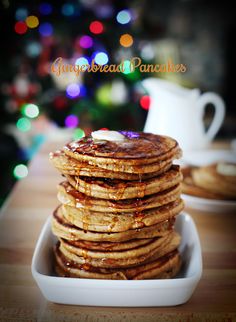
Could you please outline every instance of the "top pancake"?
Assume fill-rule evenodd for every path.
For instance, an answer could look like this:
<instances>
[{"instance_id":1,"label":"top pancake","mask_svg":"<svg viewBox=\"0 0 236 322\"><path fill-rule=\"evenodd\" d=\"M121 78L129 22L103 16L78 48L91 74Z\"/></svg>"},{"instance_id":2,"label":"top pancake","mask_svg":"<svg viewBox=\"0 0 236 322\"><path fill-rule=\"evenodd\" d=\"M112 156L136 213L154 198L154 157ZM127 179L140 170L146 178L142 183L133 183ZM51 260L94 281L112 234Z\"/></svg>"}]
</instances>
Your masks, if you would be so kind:
<instances>
[{"instance_id":1,"label":"top pancake","mask_svg":"<svg viewBox=\"0 0 236 322\"><path fill-rule=\"evenodd\" d=\"M122 142L102 140L97 140L88 136L76 141L67 144L64 148L65 153L77 159L87 161L93 158L106 158L108 163L108 159L119 159L137 161L136 164L143 164L139 162L142 159L151 159L149 163L164 159L167 153L178 149L178 143L173 139L169 137L140 132L123 131L122 134L126 137ZM135 165L135 162L131 163Z\"/></svg>"}]
</instances>

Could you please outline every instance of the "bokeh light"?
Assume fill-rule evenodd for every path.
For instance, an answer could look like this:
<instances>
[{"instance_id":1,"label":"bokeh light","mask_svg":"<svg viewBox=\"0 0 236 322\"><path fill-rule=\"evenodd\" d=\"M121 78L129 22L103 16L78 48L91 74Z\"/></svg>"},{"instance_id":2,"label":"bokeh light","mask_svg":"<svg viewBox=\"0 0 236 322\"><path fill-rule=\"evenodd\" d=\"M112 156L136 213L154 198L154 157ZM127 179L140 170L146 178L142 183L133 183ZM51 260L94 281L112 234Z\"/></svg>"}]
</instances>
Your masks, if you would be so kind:
<instances>
[{"instance_id":1,"label":"bokeh light","mask_svg":"<svg viewBox=\"0 0 236 322\"><path fill-rule=\"evenodd\" d=\"M79 96L81 97L85 97L87 93L87 91L86 87L82 84L80 84L80 91Z\"/></svg>"},{"instance_id":2,"label":"bokeh light","mask_svg":"<svg viewBox=\"0 0 236 322\"><path fill-rule=\"evenodd\" d=\"M48 15L52 13L52 5L46 2L45 3L41 3L39 7L39 10L42 15Z\"/></svg>"},{"instance_id":3,"label":"bokeh light","mask_svg":"<svg viewBox=\"0 0 236 322\"><path fill-rule=\"evenodd\" d=\"M89 65L89 63L88 59L84 57L81 57L77 59L75 63L75 65L81 66ZM87 68L83 67L83 70L86 70L88 67L89 66L85 67Z\"/></svg>"},{"instance_id":4,"label":"bokeh light","mask_svg":"<svg viewBox=\"0 0 236 322\"><path fill-rule=\"evenodd\" d=\"M19 21L15 23L15 27L13 28L15 28L15 32L19 34L25 34L27 30L27 26L25 22L21 21Z\"/></svg>"},{"instance_id":5,"label":"bokeh light","mask_svg":"<svg viewBox=\"0 0 236 322\"><path fill-rule=\"evenodd\" d=\"M28 174L28 169L26 165L22 164L17 164L19 165L16 165L13 171L13 174L16 179L20 179L25 178Z\"/></svg>"},{"instance_id":6,"label":"bokeh light","mask_svg":"<svg viewBox=\"0 0 236 322\"><path fill-rule=\"evenodd\" d=\"M130 60L124 60L123 64L121 69L122 73L127 74L131 73L132 72L131 65L131 64Z\"/></svg>"},{"instance_id":7,"label":"bokeh light","mask_svg":"<svg viewBox=\"0 0 236 322\"><path fill-rule=\"evenodd\" d=\"M74 98L78 96L79 96L80 92L80 88L78 84L76 83L72 83L68 85L66 89L67 96L70 98Z\"/></svg>"},{"instance_id":8,"label":"bokeh light","mask_svg":"<svg viewBox=\"0 0 236 322\"><path fill-rule=\"evenodd\" d=\"M56 97L55 96L53 103L56 109L58 109L58 110L66 108L67 104L67 100L64 96L60 96L60 95Z\"/></svg>"},{"instance_id":9,"label":"bokeh light","mask_svg":"<svg viewBox=\"0 0 236 322\"><path fill-rule=\"evenodd\" d=\"M96 34L100 34L102 33L104 29L103 24L99 21L93 21L92 23L91 21L89 28L92 33Z\"/></svg>"},{"instance_id":10,"label":"bokeh light","mask_svg":"<svg viewBox=\"0 0 236 322\"><path fill-rule=\"evenodd\" d=\"M99 18L106 19L112 17L114 13L114 9L111 3L104 3L100 2L98 7L95 5L93 9L94 12L96 17Z\"/></svg>"},{"instance_id":11,"label":"bokeh light","mask_svg":"<svg viewBox=\"0 0 236 322\"><path fill-rule=\"evenodd\" d=\"M70 114L72 115L68 115L65 119L65 126L70 128L74 128L78 126L79 122L78 117L76 115Z\"/></svg>"},{"instance_id":12,"label":"bokeh light","mask_svg":"<svg viewBox=\"0 0 236 322\"><path fill-rule=\"evenodd\" d=\"M120 44L124 47L128 47L132 46L133 42L133 37L129 34L123 34L120 38Z\"/></svg>"},{"instance_id":13,"label":"bokeh light","mask_svg":"<svg viewBox=\"0 0 236 322\"><path fill-rule=\"evenodd\" d=\"M79 41L79 43L81 47L86 49L92 47L93 45L93 39L89 36L85 35L81 37Z\"/></svg>"},{"instance_id":14,"label":"bokeh light","mask_svg":"<svg viewBox=\"0 0 236 322\"><path fill-rule=\"evenodd\" d=\"M30 28L35 28L39 25L39 21L37 17L33 15L27 17L25 23L26 21L27 26Z\"/></svg>"},{"instance_id":15,"label":"bokeh light","mask_svg":"<svg viewBox=\"0 0 236 322\"><path fill-rule=\"evenodd\" d=\"M41 52L42 51L42 47L40 43L35 41L33 41L29 43L26 46L26 52L29 57L33 57L33 58L38 56Z\"/></svg>"},{"instance_id":16,"label":"bokeh light","mask_svg":"<svg viewBox=\"0 0 236 322\"><path fill-rule=\"evenodd\" d=\"M119 12L116 17L117 21L121 24L126 24L130 22L131 20L131 16L129 11L127 10L123 10Z\"/></svg>"},{"instance_id":17,"label":"bokeh light","mask_svg":"<svg viewBox=\"0 0 236 322\"><path fill-rule=\"evenodd\" d=\"M75 130L73 134L73 140L77 140L83 138L85 136L85 132L80 128L79 128L75 129Z\"/></svg>"},{"instance_id":18,"label":"bokeh light","mask_svg":"<svg viewBox=\"0 0 236 322\"><path fill-rule=\"evenodd\" d=\"M29 119L25 117L21 117L23 118L19 118L16 124L17 128L22 132L26 132L30 130L31 128L31 123Z\"/></svg>"},{"instance_id":19,"label":"bokeh light","mask_svg":"<svg viewBox=\"0 0 236 322\"><path fill-rule=\"evenodd\" d=\"M103 105L109 107L113 106L112 105L111 94L111 85L110 83L106 83L98 88L95 94L95 96L98 102Z\"/></svg>"},{"instance_id":20,"label":"bokeh light","mask_svg":"<svg viewBox=\"0 0 236 322\"><path fill-rule=\"evenodd\" d=\"M47 37L47 36L51 36L53 32L53 28L51 24L46 22L44 23L42 23L39 27L39 32L42 36Z\"/></svg>"},{"instance_id":21,"label":"bokeh light","mask_svg":"<svg viewBox=\"0 0 236 322\"><path fill-rule=\"evenodd\" d=\"M148 110L150 107L150 97L147 95L145 95L141 97L140 101L140 105L144 110Z\"/></svg>"},{"instance_id":22,"label":"bokeh light","mask_svg":"<svg viewBox=\"0 0 236 322\"><path fill-rule=\"evenodd\" d=\"M23 111L24 115L30 118L36 118L39 114L39 109L37 105L31 103L29 104L25 104L23 108Z\"/></svg>"},{"instance_id":23,"label":"bokeh light","mask_svg":"<svg viewBox=\"0 0 236 322\"><path fill-rule=\"evenodd\" d=\"M67 3L63 5L61 9L62 14L65 16L72 16L74 14L75 10L74 5L70 3Z\"/></svg>"},{"instance_id":24,"label":"bokeh light","mask_svg":"<svg viewBox=\"0 0 236 322\"><path fill-rule=\"evenodd\" d=\"M96 64L100 65L104 65L108 63L109 59L107 54L103 52L98 52L95 56L94 60Z\"/></svg>"},{"instance_id":25,"label":"bokeh light","mask_svg":"<svg viewBox=\"0 0 236 322\"><path fill-rule=\"evenodd\" d=\"M28 10L26 8L22 7L21 7L17 9L15 15L16 20L20 21L24 21L28 15Z\"/></svg>"}]
</instances>

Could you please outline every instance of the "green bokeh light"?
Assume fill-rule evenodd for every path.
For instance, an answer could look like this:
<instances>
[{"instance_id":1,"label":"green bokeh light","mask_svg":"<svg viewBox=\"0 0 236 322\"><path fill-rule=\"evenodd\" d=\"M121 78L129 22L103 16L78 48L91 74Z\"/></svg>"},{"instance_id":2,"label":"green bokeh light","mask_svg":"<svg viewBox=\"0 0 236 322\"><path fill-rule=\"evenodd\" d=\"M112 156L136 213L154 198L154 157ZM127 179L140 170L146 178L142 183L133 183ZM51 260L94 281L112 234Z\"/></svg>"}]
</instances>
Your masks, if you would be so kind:
<instances>
[{"instance_id":1,"label":"green bokeh light","mask_svg":"<svg viewBox=\"0 0 236 322\"><path fill-rule=\"evenodd\" d=\"M23 117L19 119L18 120L16 124L17 127L20 131L25 132L29 131L31 128L31 123L29 119L25 117Z\"/></svg>"},{"instance_id":2,"label":"green bokeh light","mask_svg":"<svg viewBox=\"0 0 236 322\"><path fill-rule=\"evenodd\" d=\"M127 74L129 74L133 72L131 67L131 63L130 60L124 60L123 65L121 68L122 72L122 73Z\"/></svg>"},{"instance_id":3,"label":"green bokeh light","mask_svg":"<svg viewBox=\"0 0 236 322\"><path fill-rule=\"evenodd\" d=\"M73 134L73 140L77 140L85 136L85 132L80 128L79 128L75 129L75 130Z\"/></svg>"},{"instance_id":4,"label":"green bokeh light","mask_svg":"<svg viewBox=\"0 0 236 322\"><path fill-rule=\"evenodd\" d=\"M37 105L30 103L31 104L26 104L23 106L23 110L22 110L24 115L30 118L36 118L39 114L39 109Z\"/></svg>"},{"instance_id":5,"label":"green bokeh light","mask_svg":"<svg viewBox=\"0 0 236 322\"><path fill-rule=\"evenodd\" d=\"M26 165L22 164L17 164L19 165L16 165L13 171L13 174L16 179L20 179L25 178L28 174L28 169Z\"/></svg>"}]
</instances>

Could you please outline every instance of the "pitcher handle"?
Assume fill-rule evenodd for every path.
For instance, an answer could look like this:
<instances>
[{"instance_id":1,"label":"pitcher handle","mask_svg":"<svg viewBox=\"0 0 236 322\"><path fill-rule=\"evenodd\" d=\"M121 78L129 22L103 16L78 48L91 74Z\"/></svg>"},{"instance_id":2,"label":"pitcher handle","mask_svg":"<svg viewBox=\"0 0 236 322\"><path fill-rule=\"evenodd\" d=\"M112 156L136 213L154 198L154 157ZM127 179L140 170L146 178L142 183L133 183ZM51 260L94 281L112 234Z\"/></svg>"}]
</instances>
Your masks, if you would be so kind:
<instances>
[{"instance_id":1,"label":"pitcher handle","mask_svg":"<svg viewBox=\"0 0 236 322\"><path fill-rule=\"evenodd\" d=\"M213 104L215 111L213 119L209 127L209 128L205 134L208 141L211 142L219 130L223 122L225 114L225 105L223 99L217 94L212 92L208 92L203 94L202 94L198 100L198 105L202 110L202 118L203 118L205 110L207 104Z\"/></svg>"}]
</instances>

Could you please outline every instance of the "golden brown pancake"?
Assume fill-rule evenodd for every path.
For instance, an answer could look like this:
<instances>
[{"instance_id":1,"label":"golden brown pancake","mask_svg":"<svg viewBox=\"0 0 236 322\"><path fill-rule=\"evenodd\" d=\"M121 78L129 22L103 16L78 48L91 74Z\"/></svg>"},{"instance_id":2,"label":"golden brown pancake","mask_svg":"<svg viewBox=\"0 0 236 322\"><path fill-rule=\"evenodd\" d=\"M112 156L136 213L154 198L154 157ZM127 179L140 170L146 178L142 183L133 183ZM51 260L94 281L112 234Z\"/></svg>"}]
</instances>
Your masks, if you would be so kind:
<instances>
[{"instance_id":1,"label":"golden brown pancake","mask_svg":"<svg viewBox=\"0 0 236 322\"><path fill-rule=\"evenodd\" d=\"M138 280L142 279L161 278L171 278L177 274L180 268L181 264L181 259L178 251L176 250L171 251L161 257L155 258L138 265L134 266L130 268L104 268L94 267L86 263L81 265L70 261L62 254L58 248L56 248L55 252L56 264L56 271L59 276L68 277L90 278L95 279L112 279L119 280L134 279Z\"/></svg>"},{"instance_id":2,"label":"golden brown pancake","mask_svg":"<svg viewBox=\"0 0 236 322\"><path fill-rule=\"evenodd\" d=\"M107 199L95 198L88 196L76 190L67 182L65 181L58 185L58 200L63 204L81 209L103 212L112 212L110 211L119 212L135 212L153 208L166 204L180 197L181 189L180 184L170 188L154 194L146 196L142 198L137 198L122 200L111 200Z\"/></svg>"},{"instance_id":3,"label":"golden brown pancake","mask_svg":"<svg viewBox=\"0 0 236 322\"><path fill-rule=\"evenodd\" d=\"M182 181L182 175L179 166L173 165L169 170L159 176L152 178L140 181L131 181L115 179L109 179L89 177L76 177L65 175L68 181L76 190L81 192L89 196L102 199L118 200L125 199L138 198L142 198L147 195L157 193L175 186Z\"/></svg>"},{"instance_id":4,"label":"golden brown pancake","mask_svg":"<svg viewBox=\"0 0 236 322\"><path fill-rule=\"evenodd\" d=\"M162 256L163 252L164 254L167 248L169 252L169 246L171 243L171 239L175 240L174 247L172 248L178 248L180 239L178 233L173 232L163 237L152 239L148 244L136 247L128 250L110 251L103 252L99 251L92 251L82 248L73 245L73 243L62 239L61 238L59 248L61 252L68 260L77 264L83 264L87 263L95 267L112 268L129 267L140 263L155 255Z\"/></svg>"},{"instance_id":5,"label":"golden brown pancake","mask_svg":"<svg viewBox=\"0 0 236 322\"><path fill-rule=\"evenodd\" d=\"M176 216L184 207L183 202L180 198L160 207L146 210L141 212L127 213L118 213L106 212L108 213L97 212L81 209L64 205L58 208L56 212L62 212L63 216L66 220L74 225L79 228L91 231L104 232L119 232L126 231L130 229L134 229L141 228L147 226L151 226L169 219Z\"/></svg>"},{"instance_id":6,"label":"golden brown pancake","mask_svg":"<svg viewBox=\"0 0 236 322\"><path fill-rule=\"evenodd\" d=\"M117 172L140 173L145 173L159 171L163 166L162 160L163 161L168 163L181 156L181 151L176 141L168 137L160 136L148 133L136 132L127 132L125 141L120 142L116 142L101 140L103 141L97 141L90 137L86 137L74 142L67 144L63 149L66 155L70 157L97 167Z\"/></svg>"},{"instance_id":7,"label":"golden brown pancake","mask_svg":"<svg viewBox=\"0 0 236 322\"><path fill-rule=\"evenodd\" d=\"M217 173L216 168L216 164L198 168L196 167L187 167L182 169L184 179L182 183L182 187L183 193L203 198L211 199L228 200L236 200L236 184L231 177L224 176Z\"/></svg>"},{"instance_id":8,"label":"golden brown pancake","mask_svg":"<svg viewBox=\"0 0 236 322\"><path fill-rule=\"evenodd\" d=\"M54 153L50 153L49 159L54 166L56 168L63 174L67 174L73 176L79 176L98 177L114 179L133 180L142 180L154 177L159 175L168 170L172 165L171 161L166 161L160 162L158 171L147 173L138 173L140 174L135 173L117 172L101 168L84 162L80 162L80 161L69 156L64 153L64 151L57 151Z\"/></svg>"},{"instance_id":9,"label":"golden brown pancake","mask_svg":"<svg viewBox=\"0 0 236 322\"><path fill-rule=\"evenodd\" d=\"M114 233L110 232L95 232L79 228L75 226L66 220L63 215L59 211L55 211L53 215L52 222L52 230L55 236L63 238L69 240L81 240L99 242L118 242L127 241L135 239L139 239L152 238L165 235L170 233L173 229L174 217L154 225L147 227L140 228L136 229L128 230L124 232L118 232Z\"/></svg>"}]
</instances>

